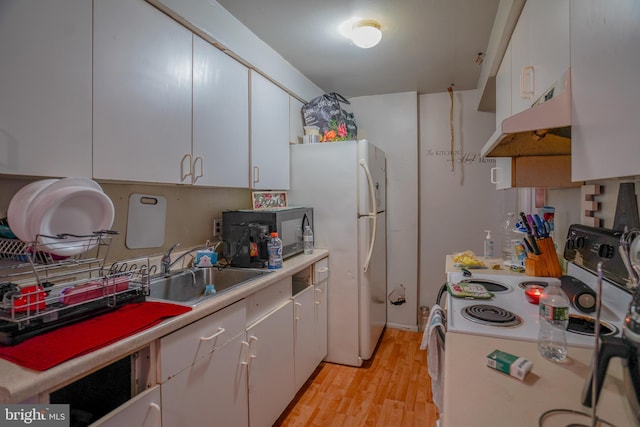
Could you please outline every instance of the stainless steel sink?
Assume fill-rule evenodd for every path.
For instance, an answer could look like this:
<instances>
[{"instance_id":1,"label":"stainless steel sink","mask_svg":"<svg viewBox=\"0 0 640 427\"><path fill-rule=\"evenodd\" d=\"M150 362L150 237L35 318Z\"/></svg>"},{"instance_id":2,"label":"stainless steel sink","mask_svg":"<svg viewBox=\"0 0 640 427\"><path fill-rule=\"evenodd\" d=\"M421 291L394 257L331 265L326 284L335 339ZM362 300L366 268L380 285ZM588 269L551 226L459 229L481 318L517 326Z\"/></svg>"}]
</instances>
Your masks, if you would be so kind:
<instances>
[{"instance_id":1,"label":"stainless steel sink","mask_svg":"<svg viewBox=\"0 0 640 427\"><path fill-rule=\"evenodd\" d=\"M150 298L160 299L194 306L203 301L262 276L269 271L253 270L255 269L225 268L213 267L209 268L192 268L170 273L166 275L158 275L150 278Z\"/></svg>"}]
</instances>

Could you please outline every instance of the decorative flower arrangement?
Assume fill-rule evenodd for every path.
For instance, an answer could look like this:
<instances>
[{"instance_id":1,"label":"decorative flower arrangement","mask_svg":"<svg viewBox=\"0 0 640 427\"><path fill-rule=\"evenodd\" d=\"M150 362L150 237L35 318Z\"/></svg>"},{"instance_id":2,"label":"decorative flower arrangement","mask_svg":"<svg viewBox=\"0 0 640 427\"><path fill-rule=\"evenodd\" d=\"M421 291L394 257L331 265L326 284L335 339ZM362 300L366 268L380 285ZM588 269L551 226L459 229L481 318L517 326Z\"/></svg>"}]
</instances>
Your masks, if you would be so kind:
<instances>
[{"instance_id":1,"label":"decorative flower arrangement","mask_svg":"<svg viewBox=\"0 0 640 427\"><path fill-rule=\"evenodd\" d=\"M344 122L338 124L336 120L331 120L329 123L329 129L324 131L324 133L321 137L321 142L332 142L343 141L348 140L348 135L346 125Z\"/></svg>"}]
</instances>

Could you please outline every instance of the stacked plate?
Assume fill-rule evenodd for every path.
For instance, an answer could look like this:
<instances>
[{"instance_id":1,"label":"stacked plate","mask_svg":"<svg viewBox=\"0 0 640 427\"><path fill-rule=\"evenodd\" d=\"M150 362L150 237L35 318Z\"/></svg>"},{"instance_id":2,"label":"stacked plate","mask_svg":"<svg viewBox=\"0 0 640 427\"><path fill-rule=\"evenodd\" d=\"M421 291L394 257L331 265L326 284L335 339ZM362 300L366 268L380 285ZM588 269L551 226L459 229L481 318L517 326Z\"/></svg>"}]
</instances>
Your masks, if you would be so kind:
<instances>
[{"instance_id":1,"label":"stacked plate","mask_svg":"<svg viewBox=\"0 0 640 427\"><path fill-rule=\"evenodd\" d=\"M98 239L87 238L98 231L109 230L113 224L114 216L114 207L112 201L103 191L99 184L89 178L42 179L29 184L18 191L10 202L7 213L10 228L19 239L26 242L37 242L40 247L53 254L63 256L77 255L90 249L98 243Z\"/></svg>"}]
</instances>

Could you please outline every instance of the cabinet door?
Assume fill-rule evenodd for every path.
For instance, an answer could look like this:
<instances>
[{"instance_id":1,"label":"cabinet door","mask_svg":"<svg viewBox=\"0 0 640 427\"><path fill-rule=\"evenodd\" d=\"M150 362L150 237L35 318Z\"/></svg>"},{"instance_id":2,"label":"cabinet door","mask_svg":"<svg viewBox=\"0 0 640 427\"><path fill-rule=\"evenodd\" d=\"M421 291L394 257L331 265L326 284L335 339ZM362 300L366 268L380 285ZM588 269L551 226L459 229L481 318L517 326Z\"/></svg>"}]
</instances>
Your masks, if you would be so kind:
<instances>
[{"instance_id":1,"label":"cabinet door","mask_svg":"<svg viewBox=\"0 0 640 427\"><path fill-rule=\"evenodd\" d=\"M512 61L511 50L511 43L509 43L501 64L496 75L496 128L500 129L502 125L502 121L511 115L512 107L512 99L511 94L512 88L511 59ZM495 166L491 171L491 182L495 184L497 189L506 189L511 188L511 158L496 158L496 162Z\"/></svg>"},{"instance_id":2,"label":"cabinet door","mask_svg":"<svg viewBox=\"0 0 640 427\"><path fill-rule=\"evenodd\" d=\"M328 338L328 317L327 292L328 280L325 280L314 287L314 312L316 329L315 330L315 344L316 348L314 365L317 367L327 354Z\"/></svg>"},{"instance_id":3,"label":"cabinet door","mask_svg":"<svg viewBox=\"0 0 640 427\"><path fill-rule=\"evenodd\" d=\"M526 2L511 39L512 47L512 113L514 114L529 108L533 102L541 96L552 84L556 82L569 67L570 62L569 47L569 0L538 0Z\"/></svg>"},{"instance_id":4,"label":"cabinet door","mask_svg":"<svg viewBox=\"0 0 640 427\"><path fill-rule=\"evenodd\" d=\"M92 7L91 2L80 0L58 0L45 2L34 0L9 0L2 2L0 14L0 54L2 58L0 85L0 173L9 174L64 177L69 176L91 177L91 115Z\"/></svg>"},{"instance_id":5,"label":"cabinet door","mask_svg":"<svg viewBox=\"0 0 640 427\"><path fill-rule=\"evenodd\" d=\"M191 151L192 59L192 37L191 32L143 0L95 0L94 5L94 40L93 169L95 178L171 183L191 182L191 176L184 177L190 171L191 161L187 158L181 172L181 159Z\"/></svg>"},{"instance_id":6,"label":"cabinet door","mask_svg":"<svg viewBox=\"0 0 640 427\"><path fill-rule=\"evenodd\" d=\"M235 426L242 427L248 425L247 374L246 363L247 349L243 333L221 348L217 349L168 381L162 384L162 415L164 425L171 426L199 427L203 426L222 427Z\"/></svg>"},{"instance_id":7,"label":"cabinet door","mask_svg":"<svg viewBox=\"0 0 640 427\"><path fill-rule=\"evenodd\" d=\"M638 72L640 66L640 3L635 0L623 0L612 2L589 0L579 0L571 3L572 94L573 98L572 123L572 177L574 181L592 180L636 175L640 175L640 159L638 148L638 135L640 131L640 103L640 87L638 83Z\"/></svg>"},{"instance_id":8,"label":"cabinet door","mask_svg":"<svg viewBox=\"0 0 640 427\"><path fill-rule=\"evenodd\" d=\"M162 426L161 413L161 399L160 386L156 386L139 394L121 406L92 424L93 427L158 427Z\"/></svg>"},{"instance_id":9,"label":"cabinet door","mask_svg":"<svg viewBox=\"0 0 640 427\"><path fill-rule=\"evenodd\" d=\"M512 167L513 159L510 157L495 157L495 166L491 170L491 183L495 184L497 190L504 189L508 189L513 186L512 177L513 171Z\"/></svg>"},{"instance_id":10,"label":"cabinet door","mask_svg":"<svg viewBox=\"0 0 640 427\"><path fill-rule=\"evenodd\" d=\"M198 36L194 34L193 59L193 140L194 184L212 186L249 188L249 99L248 90L249 84L247 68Z\"/></svg>"},{"instance_id":11,"label":"cabinet door","mask_svg":"<svg viewBox=\"0 0 640 427\"><path fill-rule=\"evenodd\" d=\"M314 302L316 295L314 286L310 286L294 296L294 331L295 335L294 342L295 364L295 386L296 390L300 389L311 375L317 366L316 357L317 347L315 343L318 338L316 335L316 323L315 306Z\"/></svg>"},{"instance_id":12,"label":"cabinet door","mask_svg":"<svg viewBox=\"0 0 640 427\"><path fill-rule=\"evenodd\" d=\"M303 118L301 110L304 104L290 95L289 110L289 142L292 144L297 144L302 143L304 133L303 124Z\"/></svg>"},{"instance_id":13,"label":"cabinet door","mask_svg":"<svg viewBox=\"0 0 640 427\"><path fill-rule=\"evenodd\" d=\"M294 376L293 319L293 301L289 301L247 329L247 339L249 343L250 360L249 365L249 418L251 427L269 427L273 424L295 395Z\"/></svg>"},{"instance_id":14,"label":"cabinet door","mask_svg":"<svg viewBox=\"0 0 640 427\"><path fill-rule=\"evenodd\" d=\"M277 86L256 72L251 72L251 187L255 189L268 190L289 189L289 95Z\"/></svg>"},{"instance_id":15,"label":"cabinet door","mask_svg":"<svg viewBox=\"0 0 640 427\"><path fill-rule=\"evenodd\" d=\"M245 300L241 300L201 319L160 339L160 357L158 373L160 383L164 382L202 358L207 357L210 353L223 346L234 337L244 331L246 323L246 307Z\"/></svg>"}]
</instances>

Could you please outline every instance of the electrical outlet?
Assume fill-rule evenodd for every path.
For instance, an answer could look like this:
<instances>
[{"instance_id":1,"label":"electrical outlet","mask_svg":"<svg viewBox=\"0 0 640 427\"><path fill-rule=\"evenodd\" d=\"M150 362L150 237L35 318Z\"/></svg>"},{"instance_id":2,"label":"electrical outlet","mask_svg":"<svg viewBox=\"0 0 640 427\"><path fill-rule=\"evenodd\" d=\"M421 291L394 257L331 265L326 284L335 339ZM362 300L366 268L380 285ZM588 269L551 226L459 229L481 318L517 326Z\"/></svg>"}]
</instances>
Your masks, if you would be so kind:
<instances>
[{"instance_id":1,"label":"electrical outlet","mask_svg":"<svg viewBox=\"0 0 640 427\"><path fill-rule=\"evenodd\" d=\"M213 235L214 237L221 236L223 230L222 219L214 219L213 230Z\"/></svg>"}]
</instances>

